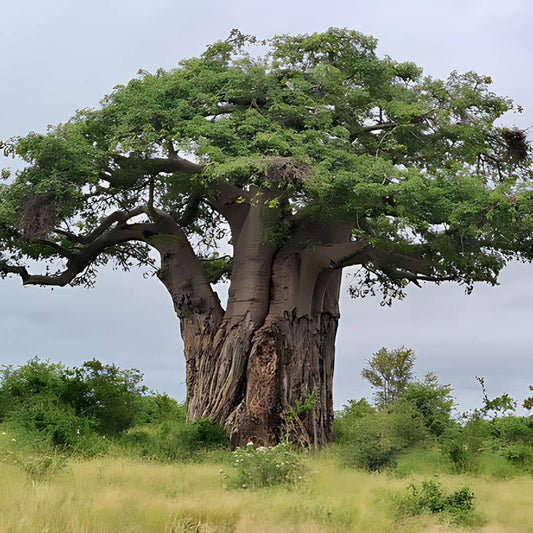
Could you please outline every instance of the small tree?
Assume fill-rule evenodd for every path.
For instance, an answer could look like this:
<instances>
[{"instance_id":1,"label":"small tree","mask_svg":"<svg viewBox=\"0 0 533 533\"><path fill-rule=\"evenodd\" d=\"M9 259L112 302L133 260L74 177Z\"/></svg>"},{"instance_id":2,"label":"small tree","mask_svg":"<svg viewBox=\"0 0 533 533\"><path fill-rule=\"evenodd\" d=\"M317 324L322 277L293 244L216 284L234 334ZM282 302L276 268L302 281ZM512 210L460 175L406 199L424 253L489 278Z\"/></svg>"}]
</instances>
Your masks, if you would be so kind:
<instances>
[{"instance_id":1,"label":"small tree","mask_svg":"<svg viewBox=\"0 0 533 533\"><path fill-rule=\"evenodd\" d=\"M428 372L424 377L423 383L419 381L407 384L404 395L405 400L415 407L422 416L426 427L431 433L438 436L442 434L446 428L452 422L451 413L455 403L455 399L451 395L452 389L449 384L443 385L439 383L437 375L432 372Z\"/></svg>"},{"instance_id":2,"label":"small tree","mask_svg":"<svg viewBox=\"0 0 533 533\"><path fill-rule=\"evenodd\" d=\"M362 377L368 380L374 389L376 389L375 396L376 405L383 406L388 404L398 399L404 392L408 384L414 376L413 367L416 357L414 351L403 346L398 349L389 350L383 347L372 355L370 359L366 361L369 366L363 369L361 373Z\"/></svg>"}]
</instances>

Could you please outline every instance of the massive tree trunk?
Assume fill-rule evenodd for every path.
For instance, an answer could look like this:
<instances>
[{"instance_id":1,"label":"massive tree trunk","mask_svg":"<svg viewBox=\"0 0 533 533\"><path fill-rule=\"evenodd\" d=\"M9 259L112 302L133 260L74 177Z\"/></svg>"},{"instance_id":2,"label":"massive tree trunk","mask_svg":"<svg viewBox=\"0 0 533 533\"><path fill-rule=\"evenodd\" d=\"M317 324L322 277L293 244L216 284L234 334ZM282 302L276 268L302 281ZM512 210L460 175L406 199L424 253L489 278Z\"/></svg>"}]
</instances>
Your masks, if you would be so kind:
<instances>
[{"instance_id":1,"label":"massive tree trunk","mask_svg":"<svg viewBox=\"0 0 533 533\"><path fill-rule=\"evenodd\" d=\"M273 213L263 198L259 201L257 199L232 229L234 246L233 265L226 309L222 309L217 297L206 282L200 263L189 244L176 237L157 243L162 259L160 278L170 292L180 321L186 359L187 415L189 420L207 417L225 425L234 447L251 441L255 444L273 444L286 436L306 446L318 448L332 441L333 404L332 394L335 342L339 313L338 305L341 273L337 260L353 253L349 230L344 226L320 227L303 226L282 247L264 241L264 229L272 223ZM310 247L309 242L320 243Z\"/></svg>"},{"instance_id":2,"label":"massive tree trunk","mask_svg":"<svg viewBox=\"0 0 533 533\"><path fill-rule=\"evenodd\" d=\"M285 271L274 261L270 278L266 277L271 289L262 302L267 309L255 317L252 308L244 314L227 313L221 319L212 308L195 309L190 315L180 317L186 358L187 414L189 421L206 416L226 425L233 446L241 445L251 441L257 444L273 444L286 436L310 447L320 447L332 441L333 402L332 395L335 336L337 331L340 272L334 272L328 284L323 307L308 314L299 314L296 307L282 310L276 297L278 291L285 291L286 287L276 287L276 278L282 278L287 283L294 283L295 279L288 279Z\"/></svg>"}]
</instances>

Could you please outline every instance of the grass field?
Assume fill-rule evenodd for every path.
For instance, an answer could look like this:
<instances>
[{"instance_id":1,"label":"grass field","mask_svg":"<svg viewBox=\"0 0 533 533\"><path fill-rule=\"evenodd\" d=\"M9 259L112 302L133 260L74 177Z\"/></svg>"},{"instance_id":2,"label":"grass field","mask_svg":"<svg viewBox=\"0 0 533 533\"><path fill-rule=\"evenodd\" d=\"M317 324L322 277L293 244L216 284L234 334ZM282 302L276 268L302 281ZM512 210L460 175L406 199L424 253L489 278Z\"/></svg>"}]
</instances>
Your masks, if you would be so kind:
<instances>
[{"instance_id":1,"label":"grass field","mask_svg":"<svg viewBox=\"0 0 533 533\"><path fill-rule=\"evenodd\" d=\"M224 429L205 418L186 424L184 407L167 396L142 396L142 391L114 396L93 412L81 400L98 389L106 399L107 390L122 390L109 377L108 369L91 381L82 395L77 387L82 386L59 366L34 360L18 369L0 369L0 533L106 533L215 532L273 533L354 532L384 533L388 532L477 531L496 533L533 533L533 417L472 415L461 423L451 418L447 387L432 381L417 384L415 398L402 399L385 409L374 409L364 399L353 402L335 418L336 443L318 453L308 453L285 441L274 447L248 445L231 452ZM100 367L95 360L87 368ZM67 402L74 397L80 405ZM133 378L119 373L127 381Z\"/></svg>"},{"instance_id":2,"label":"grass field","mask_svg":"<svg viewBox=\"0 0 533 533\"><path fill-rule=\"evenodd\" d=\"M397 494L406 492L408 484L422 478L415 475L404 478L341 468L327 453L306 458L308 474L299 485L255 490L225 488L224 471L232 468L228 461L218 462L214 459L201 463L165 464L111 456L89 460L71 459L61 468L36 477L31 470L13 462L0 463L0 531L28 533L55 532L75 533L94 532L290 532L376 532L457 531L458 527L438 520L437 516L400 517L397 513ZM532 477L526 476L503 479L441 474L437 477L443 486L453 489L466 485L474 492L478 517L476 525L460 529L466 531L533 533Z\"/></svg>"}]
</instances>

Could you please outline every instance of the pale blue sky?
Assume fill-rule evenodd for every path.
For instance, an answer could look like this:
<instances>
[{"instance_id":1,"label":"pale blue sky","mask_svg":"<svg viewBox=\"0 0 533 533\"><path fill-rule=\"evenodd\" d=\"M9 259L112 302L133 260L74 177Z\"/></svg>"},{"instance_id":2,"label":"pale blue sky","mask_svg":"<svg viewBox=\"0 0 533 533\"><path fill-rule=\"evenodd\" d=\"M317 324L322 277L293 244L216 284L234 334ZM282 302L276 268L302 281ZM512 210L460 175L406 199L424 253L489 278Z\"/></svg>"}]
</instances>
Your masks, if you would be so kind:
<instances>
[{"instance_id":1,"label":"pale blue sky","mask_svg":"<svg viewBox=\"0 0 533 533\"><path fill-rule=\"evenodd\" d=\"M180 59L201 53L205 45L224 38L233 27L265 38L277 33L308 33L334 26L349 27L379 38L379 52L399 60L413 60L429 74L442 77L452 70L473 70L492 76L496 93L511 97L525 108L522 115L508 117L508 121L525 128L533 125L533 74L531 65L533 5L525 0L477 0L444 2L332 0L326 3L310 0L260 2L232 0L187 2L164 0L98 0L93 2L20 0L2 3L0 110L0 139L46 129L47 125L68 119L77 108L92 107L118 83L127 82L140 69L172 68ZM490 395L508 392L520 400L527 395L527 386L533 383L533 352L530 329L533 322L533 265L513 265L504 272L499 288L480 286L468 297L460 287L450 286L414 288L405 301L395 303L392 308L382 308L377 300L353 301L343 294L341 324L338 337L335 388L335 405L371 392L359 376L365 359L381 347L413 347L418 355L417 372L436 371L442 382L451 382L462 409L474 408L482 398L474 376L485 376ZM146 385L184 399L184 371L178 325L169 298L156 279L144 280L139 273L104 272L94 290L22 288L18 279L0 281L0 364L19 364L36 355L73 365L93 357L144 371Z\"/></svg>"}]
</instances>

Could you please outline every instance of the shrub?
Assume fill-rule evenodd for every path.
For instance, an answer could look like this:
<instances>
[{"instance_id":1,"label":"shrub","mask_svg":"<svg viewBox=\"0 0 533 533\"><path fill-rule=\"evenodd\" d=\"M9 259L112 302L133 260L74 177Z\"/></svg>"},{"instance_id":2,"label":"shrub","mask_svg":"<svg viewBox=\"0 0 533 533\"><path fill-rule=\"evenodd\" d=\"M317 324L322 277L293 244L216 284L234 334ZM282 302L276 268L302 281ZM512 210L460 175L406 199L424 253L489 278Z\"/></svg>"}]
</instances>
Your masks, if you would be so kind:
<instances>
[{"instance_id":1,"label":"shrub","mask_svg":"<svg viewBox=\"0 0 533 533\"><path fill-rule=\"evenodd\" d=\"M368 402L365 398L356 401L353 399L348 400L348 404L343 406L343 409L335 414L334 427L335 440L340 443L344 441L349 441L353 433L353 427L357 420L376 413L376 411Z\"/></svg>"},{"instance_id":2,"label":"shrub","mask_svg":"<svg viewBox=\"0 0 533 533\"><path fill-rule=\"evenodd\" d=\"M442 434L446 428L453 424L451 414L455 401L451 394L452 388L448 385L442 385L438 383L438 377L433 373L426 374L423 382L415 382L409 383L406 387L403 397L406 401L413 405L422 416L426 427L432 434L438 436Z\"/></svg>"},{"instance_id":3,"label":"shrub","mask_svg":"<svg viewBox=\"0 0 533 533\"><path fill-rule=\"evenodd\" d=\"M492 435L503 443L516 443L520 442L526 444L533 444L533 421L532 417L526 418L515 416L508 416L496 418L491 421L492 427Z\"/></svg>"},{"instance_id":4,"label":"shrub","mask_svg":"<svg viewBox=\"0 0 533 533\"><path fill-rule=\"evenodd\" d=\"M36 398L59 398L63 393L65 384L62 375L65 369L62 364L53 364L48 361L42 362L37 358L33 358L24 365L16 368L10 365L4 365L0 371L0 421L16 412L20 412L29 403L35 403Z\"/></svg>"},{"instance_id":5,"label":"shrub","mask_svg":"<svg viewBox=\"0 0 533 533\"><path fill-rule=\"evenodd\" d=\"M348 466L354 466L372 471L377 471L394 466L397 455L403 450L424 440L427 434L422 418L412 406L400 400L386 409L382 409L372 414L354 418L343 428L344 434L338 450L342 462Z\"/></svg>"},{"instance_id":6,"label":"shrub","mask_svg":"<svg viewBox=\"0 0 533 533\"><path fill-rule=\"evenodd\" d=\"M161 394L158 393L154 395L147 395L139 397L139 414L137 418L138 423L160 423L169 420L178 420L185 421L186 415L186 409L184 405L179 403L165 393Z\"/></svg>"},{"instance_id":7,"label":"shrub","mask_svg":"<svg viewBox=\"0 0 533 533\"><path fill-rule=\"evenodd\" d=\"M449 494L435 481L431 480L429 481L423 481L420 486L411 483L407 489L409 494L400 496L398 508L399 513L405 515L419 515L425 513L438 514L444 517L454 524L461 525L467 525L472 524L475 520L474 494L466 486Z\"/></svg>"},{"instance_id":8,"label":"shrub","mask_svg":"<svg viewBox=\"0 0 533 533\"><path fill-rule=\"evenodd\" d=\"M475 470L475 453L467 447L462 440L456 439L458 440L449 440L444 443L441 448L442 452L450 459L454 472L457 473L467 472Z\"/></svg>"},{"instance_id":9,"label":"shrub","mask_svg":"<svg viewBox=\"0 0 533 533\"><path fill-rule=\"evenodd\" d=\"M133 428L119 437L118 443L130 452L136 455L150 458L165 462L183 460L198 459L210 451L227 448L229 444L227 436L223 427L207 419L201 419L191 423L186 423L185 418L168 419L159 423Z\"/></svg>"},{"instance_id":10,"label":"shrub","mask_svg":"<svg viewBox=\"0 0 533 533\"><path fill-rule=\"evenodd\" d=\"M503 455L508 461L514 465L524 468L531 469L533 466L533 447L530 445L520 444L516 444L508 447L503 450Z\"/></svg>"},{"instance_id":11,"label":"shrub","mask_svg":"<svg viewBox=\"0 0 533 533\"><path fill-rule=\"evenodd\" d=\"M114 365L106 365L94 359L83 363L80 367L65 370L62 377L65 383L64 389L61 395L61 400L74 408L79 415L91 419L94 423L96 429L100 434L115 435L134 425L139 415L141 404L140 398L146 391L146 387L140 385L143 377L142 373L136 369L122 370Z\"/></svg>"},{"instance_id":12,"label":"shrub","mask_svg":"<svg viewBox=\"0 0 533 533\"><path fill-rule=\"evenodd\" d=\"M19 426L30 432L37 433L41 439L49 444L60 447L68 447L74 445L79 438L86 435L92 431L89 421L78 416L70 406L61 405L55 398L37 397L33 403L27 402L22 409L12 411L6 419L13 425Z\"/></svg>"},{"instance_id":13,"label":"shrub","mask_svg":"<svg viewBox=\"0 0 533 533\"><path fill-rule=\"evenodd\" d=\"M292 484L303 478L304 472L304 467L299 457L287 443L281 443L274 447L261 447L256 448L251 444L241 448L237 448L233 453L235 470L235 475L227 478L231 486L239 488L259 488L287 484Z\"/></svg>"},{"instance_id":14,"label":"shrub","mask_svg":"<svg viewBox=\"0 0 533 533\"><path fill-rule=\"evenodd\" d=\"M196 451L202 449L215 448L219 448L228 446L229 442L226 432L223 426L206 418L202 418L185 425L182 435L182 441L185 447L191 451Z\"/></svg>"},{"instance_id":15,"label":"shrub","mask_svg":"<svg viewBox=\"0 0 533 533\"><path fill-rule=\"evenodd\" d=\"M6 366L0 371L0 418L7 421L15 430L30 433L33 443L56 447L89 456L103 453L108 447L105 437L118 434L134 424L138 418L145 388L139 384L143 376L136 370L121 370L113 365L105 365L95 360L84 363L81 367L70 369L64 366L35 358L17 368Z\"/></svg>"}]
</instances>

